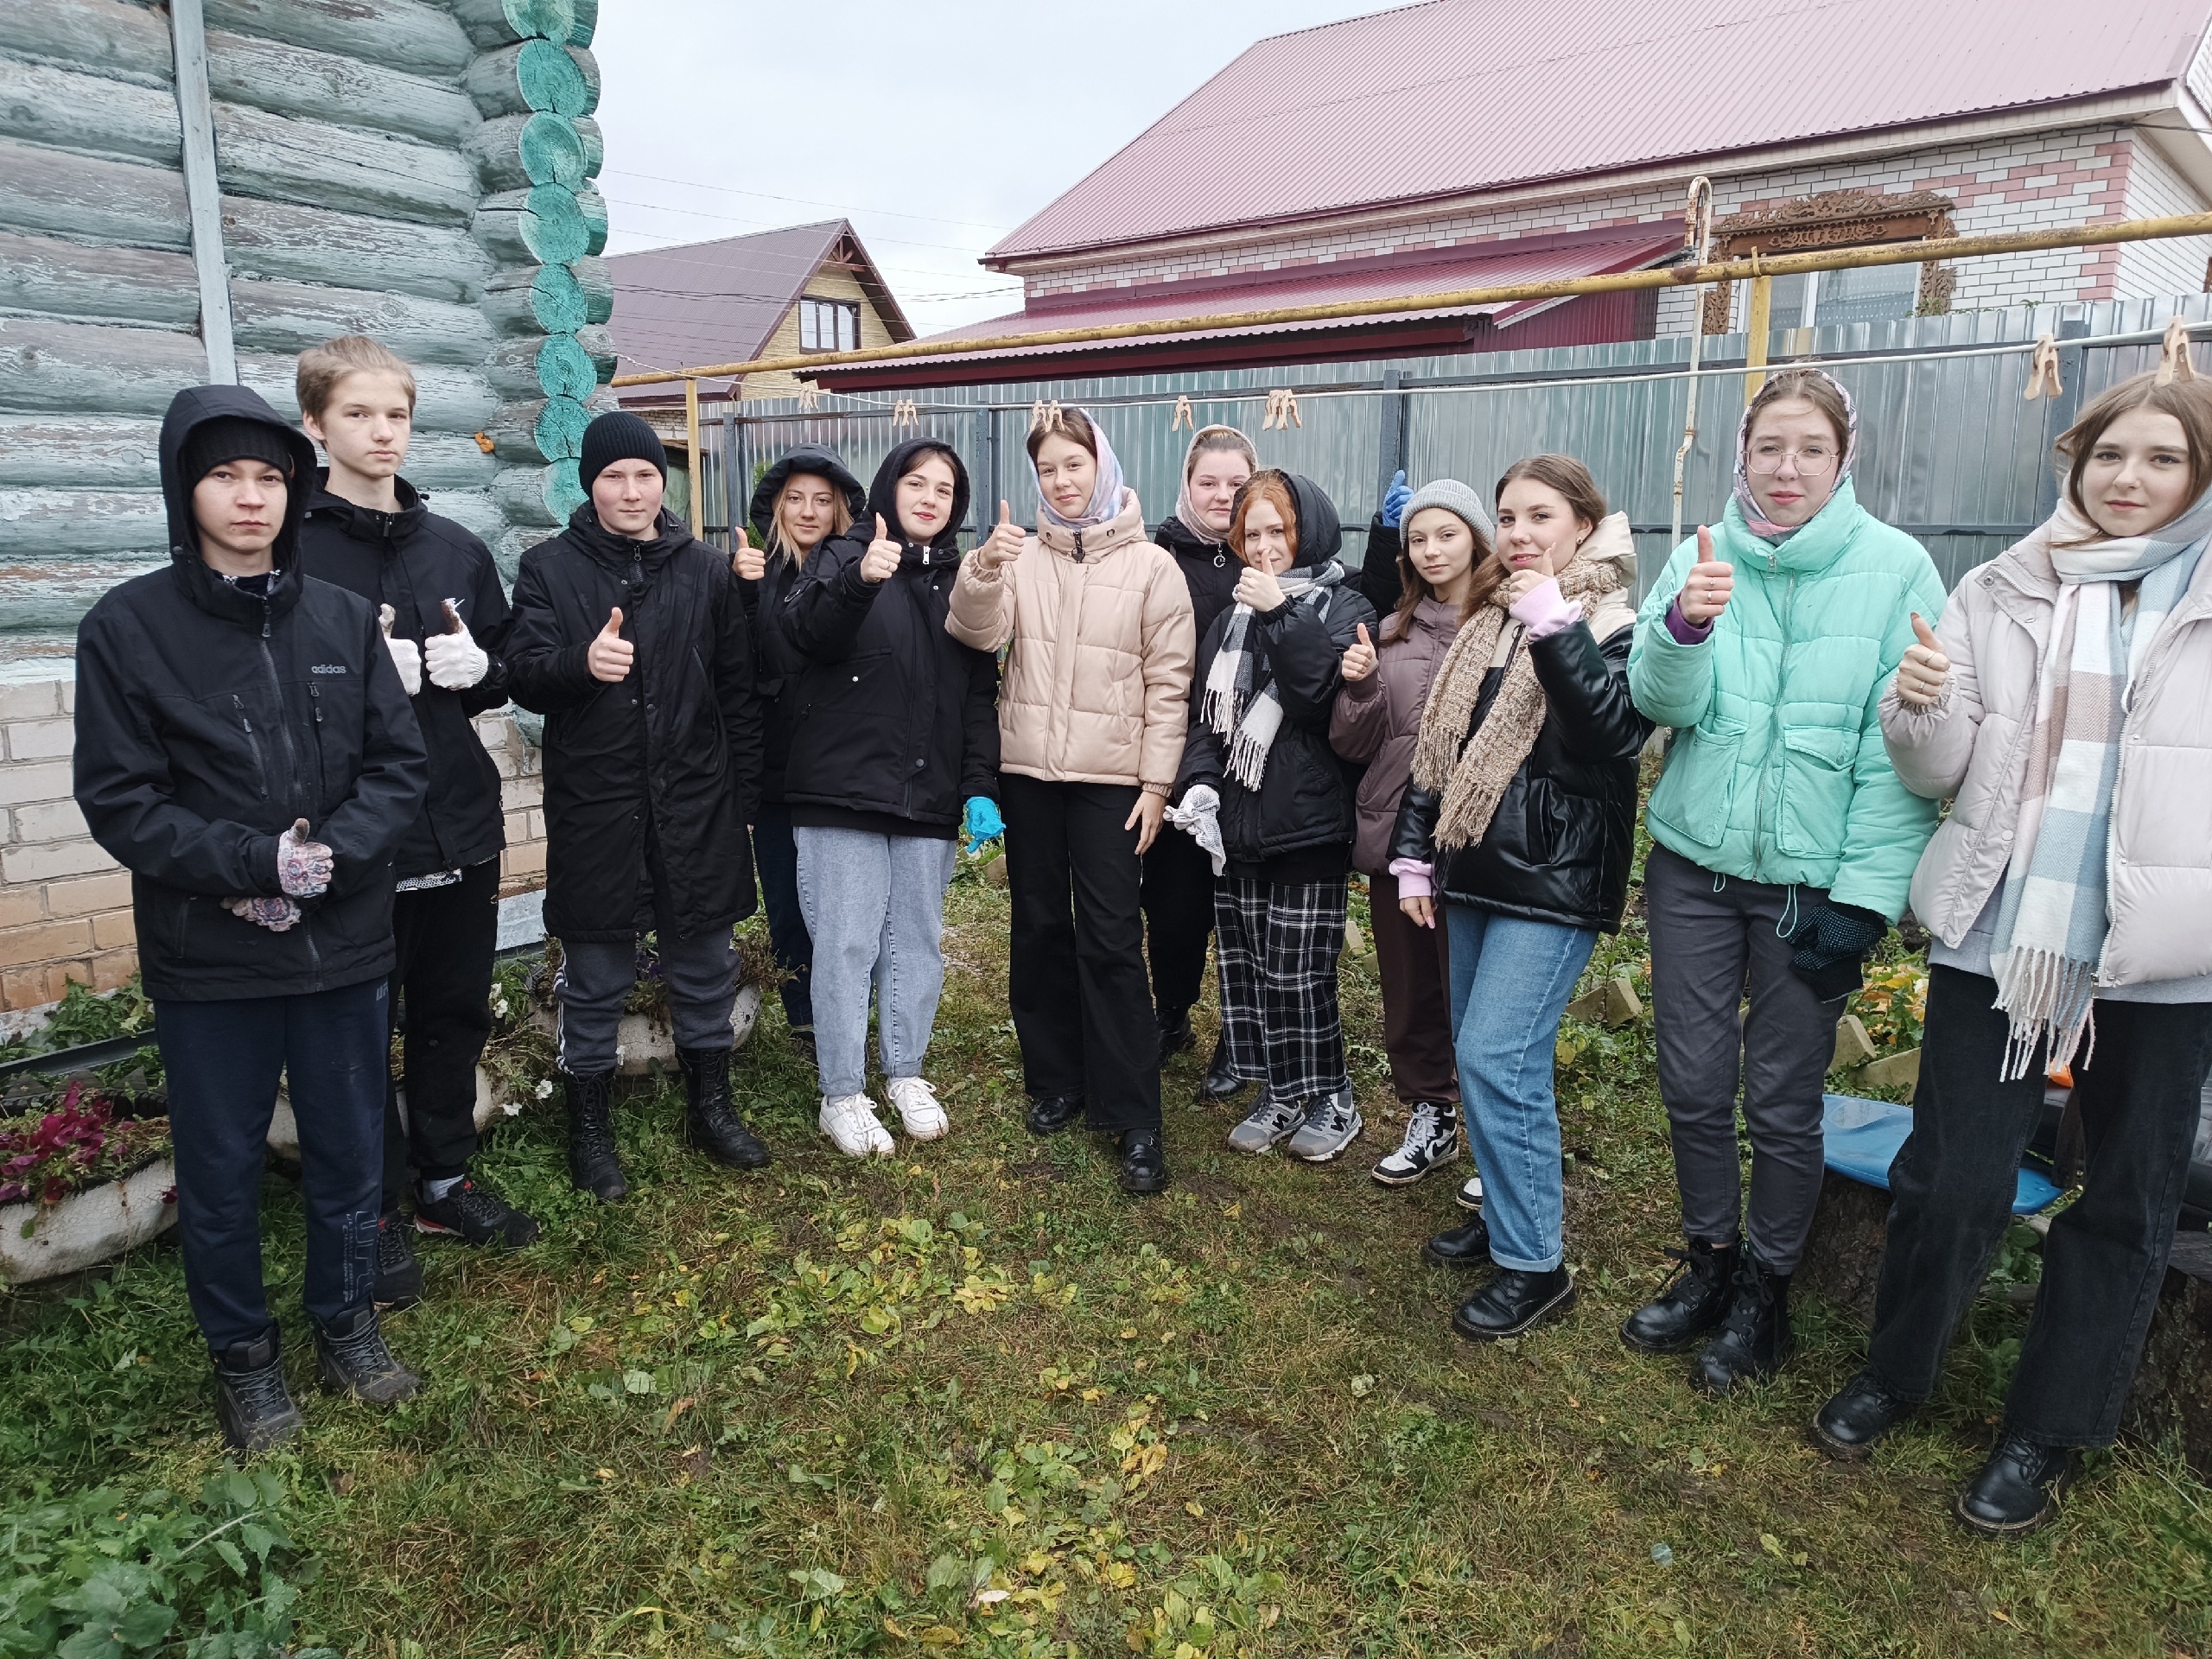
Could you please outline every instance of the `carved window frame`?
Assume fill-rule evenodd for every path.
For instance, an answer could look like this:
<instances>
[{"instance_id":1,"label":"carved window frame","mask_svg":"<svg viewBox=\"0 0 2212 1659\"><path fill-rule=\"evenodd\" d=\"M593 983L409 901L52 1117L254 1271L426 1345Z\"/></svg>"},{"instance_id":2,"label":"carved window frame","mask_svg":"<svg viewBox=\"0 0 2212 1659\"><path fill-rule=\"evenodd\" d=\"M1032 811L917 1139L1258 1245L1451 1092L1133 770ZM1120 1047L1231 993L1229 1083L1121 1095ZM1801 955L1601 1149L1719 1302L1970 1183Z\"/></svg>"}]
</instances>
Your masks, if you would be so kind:
<instances>
[{"instance_id":1,"label":"carved window frame","mask_svg":"<svg viewBox=\"0 0 2212 1659\"><path fill-rule=\"evenodd\" d=\"M1837 191L1803 197L1720 219L1713 226L1713 257L1717 260L1868 246L1955 237L1953 199L1929 191L1893 196L1863 191ZM1915 315L1945 315L1948 310L1956 274L1948 267L1933 262L1922 264L1916 289ZM1735 283L1715 283L1707 290L1700 323L1705 334L1726 334L1732 320Z\"/></svg>"}]
</instances>

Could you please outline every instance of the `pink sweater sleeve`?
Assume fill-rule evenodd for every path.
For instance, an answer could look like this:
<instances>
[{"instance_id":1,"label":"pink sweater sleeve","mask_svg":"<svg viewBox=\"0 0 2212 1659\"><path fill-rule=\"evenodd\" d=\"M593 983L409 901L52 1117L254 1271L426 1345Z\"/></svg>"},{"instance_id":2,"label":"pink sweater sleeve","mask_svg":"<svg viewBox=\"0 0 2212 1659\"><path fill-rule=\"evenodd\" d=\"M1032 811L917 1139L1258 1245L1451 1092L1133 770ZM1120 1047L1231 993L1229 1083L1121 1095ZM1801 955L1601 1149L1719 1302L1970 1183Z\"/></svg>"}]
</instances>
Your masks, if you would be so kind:
<instances>
[{"instance_id":1,"label":"pink sweater sleeve","mask_svg":"<svg viewBox=\"0 0 2212 1659\"><path fill-rule=\"evenodd\" d=\"M1580 602L1566 601L1555 578L1549 578L1510 607L1510 614L1525 626L1529 641L1539 640L1585 620Z\"/></svg>"}]
</instances>

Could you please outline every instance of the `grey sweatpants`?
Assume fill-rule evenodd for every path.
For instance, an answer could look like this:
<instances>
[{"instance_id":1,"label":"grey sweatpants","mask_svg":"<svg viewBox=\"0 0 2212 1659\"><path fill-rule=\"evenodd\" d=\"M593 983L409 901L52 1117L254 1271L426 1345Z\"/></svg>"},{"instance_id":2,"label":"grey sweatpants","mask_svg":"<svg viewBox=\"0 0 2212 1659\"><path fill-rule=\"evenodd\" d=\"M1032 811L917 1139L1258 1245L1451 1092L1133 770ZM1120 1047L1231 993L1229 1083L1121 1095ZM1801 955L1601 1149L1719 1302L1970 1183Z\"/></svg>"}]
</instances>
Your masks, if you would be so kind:
<instances>
[{"instance_id":1,"label":"grey sweatpants","mask_svg":"<svg viewBox=\"0 0 2212 1659\"><path fill-rule=\"evenodd\" d=\"M637 940L616 942L563 941L563 963L556 981L557 1065L569 1076L607 1074L617 1066L617 1033L626 1003L638 976ZM730 930L721 929L687 939L663 931L656 935L660 971L667 987L673 1036L679 1050L727 1050L732 1047L731 1018L737 987L738 959Z\"/></svg>"},{"instance_id":2,"label":"grey sweatpants","mask_svg":"<svg viewBox=\"0 0 2212 1659\"><path fill-rule=\"evenodd\" d=\"M1738 1236L1741 1181L1735 1104L1741 1080L1744 1116L1753 1148L1746 1236L1757 1258L1777 1274L1794 1273L1809 1231L1823 1176L1822 1092L1845 999L1822 1003L1792 968L1783 935L1827 895L1822 889L1770 885L1717 875L1656 845L1647 859L1644 889L1652 956L1652 982L1660 1090L1669 1121L1686 1237L1722 1246ZM1739 1006L1748 994L1749 1009L1739 1023Z\"/></svg>"}]
</instances>

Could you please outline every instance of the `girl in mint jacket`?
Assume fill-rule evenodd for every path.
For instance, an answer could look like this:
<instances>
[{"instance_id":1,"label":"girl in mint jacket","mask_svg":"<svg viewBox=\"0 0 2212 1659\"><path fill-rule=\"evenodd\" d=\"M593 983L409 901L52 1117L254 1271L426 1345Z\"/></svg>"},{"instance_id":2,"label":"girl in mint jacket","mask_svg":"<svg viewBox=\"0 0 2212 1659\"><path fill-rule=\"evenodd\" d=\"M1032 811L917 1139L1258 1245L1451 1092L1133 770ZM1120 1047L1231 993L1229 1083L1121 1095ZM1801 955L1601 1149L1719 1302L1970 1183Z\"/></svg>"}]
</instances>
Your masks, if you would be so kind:
<instances>
[{"instance_id":1,"label":"girl in mint jacket","mask_svg":"<svg viewBox=\"0 0 2212 1659\"><path fill-rule=\"evenodd\" d=\"M1646 816L1654 845L1645 878L1661 1091L1669 1113L1688 1248L1671 1283L1622 1326L1624 1342L1643 1351L1675 1352L1717 1329L1694 1368L1694 1382L1717 1395L1746 1376L1769 1376L1790 1349L1787 1289L1808 1236L1823 1174L1822 1089L1845 998L1860 985L1863 960L1904 909L1913 870L1936 822L1936 804L1908 791L1892 772L1879 722L1879 699L1915 636L1910 617L1939 615L1945 590L1924 549L1859 507L1851 481L1856 413L1843 386L1821 370L1777 374L1745 411L1733 494L1720 524L1677 550L1642 607L1629 666L1630 690L1642 713L1675 733ZM1753 1159L1746 1224L1749 1249L1738 1250L1739 1169L1734 1105L1740 1080Z\"/></svg>"}]
</instances>

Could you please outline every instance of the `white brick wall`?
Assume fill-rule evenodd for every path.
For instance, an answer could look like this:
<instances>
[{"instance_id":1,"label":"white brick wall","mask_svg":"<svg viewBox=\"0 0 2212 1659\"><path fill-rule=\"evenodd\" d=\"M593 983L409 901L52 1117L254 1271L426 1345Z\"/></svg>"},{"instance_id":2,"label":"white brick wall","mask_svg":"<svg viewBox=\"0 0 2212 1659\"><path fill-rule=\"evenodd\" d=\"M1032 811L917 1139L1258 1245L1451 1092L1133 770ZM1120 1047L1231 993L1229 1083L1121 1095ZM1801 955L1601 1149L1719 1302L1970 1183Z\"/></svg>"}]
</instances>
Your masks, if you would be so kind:
<instances>
[{"instance_id":1,"label":"white brick wall","mask_svg":"<svg viewBox=\"0 0 2212 1659\"><path fill-rule=\"evenodd\" d=\"M2212 238L2196 237L2131 244L2119 250L2117 296L2186 295L2205 291L2208 258L2212 258ZM2174 216L2205 212L2205 200L2152 143L2138 141L2131 161L2125 216L2131 219Z\"/></svg>"}]
</instances>

